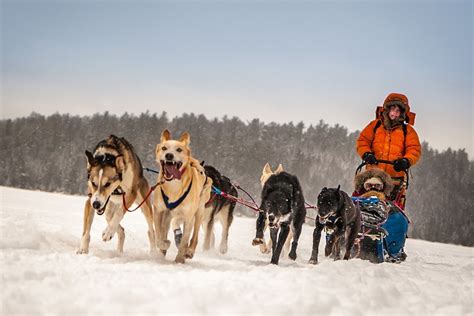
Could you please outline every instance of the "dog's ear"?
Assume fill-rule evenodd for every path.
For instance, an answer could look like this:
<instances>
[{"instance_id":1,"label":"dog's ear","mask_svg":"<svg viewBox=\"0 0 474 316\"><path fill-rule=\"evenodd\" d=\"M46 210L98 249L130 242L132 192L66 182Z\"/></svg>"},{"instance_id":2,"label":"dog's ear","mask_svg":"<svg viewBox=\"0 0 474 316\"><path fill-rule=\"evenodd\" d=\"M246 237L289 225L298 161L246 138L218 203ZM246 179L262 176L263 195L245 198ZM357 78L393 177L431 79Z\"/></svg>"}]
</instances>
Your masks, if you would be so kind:
<instances>
[{"instance_id":1,"label":"dog's ear","mask_svg":"<svg viewBox=\"0 0 474 316\"><path fill-rule=\"evenodd\" d=\"M97 161L93 156L93 155L90 151L86 150L85 153L87 157L88 162L87 163L87 168L89 171L91 167L97 165Z\"/></svg>"},{"instance_id":2,"label":"dog's ear","mask_svg":"<svg viewBox=\"0 0 474 316\"><path fill-rule=\"evenodd\" d=\"M161 144L162 143L171 139L171 134L168 129L166 129L162 132L160 140Z\"/></svg>"},{"instance_id":3,"label":"dog's ear","mask_svg":"<svg viewBox=\"0 0 474 316\"><path fill-rule=\"evenodd\" d=\"M340 189L340 183L337 188L336 193L339 193Z\"/></svg>"},{"instance_id":4,"label":"dog's ear","mask_svg":"<svg viewBox=\"0 0 474 316\"><path fill-rule=\"evenodd\" d=\"M326 192L327 191L327 187L322 187L324 188L320 191L322 192Z\"/></svg>"},{"instance_id":5,"label":"dog's ear","mask_svg":"<svg viewBox=\"0 0 474 316\"><path fill-rule=\"evenodd\" d=\"M282 164L279 164L276 170L275 169L275 174L282 173L280 172L284 171Z\"/></svg>"},{"instance_id":6,"label":"dog's ear","mask_svg":"<svg viewBox=\"0 0 474 316\"><path fill-rule=\"evenodd\" d=\"M180 142L184 142L186 146L189 146L190 142L190 134L188 132L184 132L181 136L179 140Z\"/></svg>"},{"instance_id":7,"label":"dog's ear","mask_svg":"<svg viewBox=\"0 0 474 316\"><path fill-rule=\"evenodd\" d=\"M271 165L270 167L269 163L266 163L263 169L263 173L266 174L268 174L273 173L271 169Z\"/></svg>"},{"instance_id":8,"label":"dog's ear","mask_svg":"<svg viewBox=\"0 0 474 316\"><path fill-rule=\"evenodd\" d=\"M125 167L124 161L124 157L122 156L117 156L115 160L115 167L116 165L117 172L122 173Z\"/></svg>"}]
</instances>

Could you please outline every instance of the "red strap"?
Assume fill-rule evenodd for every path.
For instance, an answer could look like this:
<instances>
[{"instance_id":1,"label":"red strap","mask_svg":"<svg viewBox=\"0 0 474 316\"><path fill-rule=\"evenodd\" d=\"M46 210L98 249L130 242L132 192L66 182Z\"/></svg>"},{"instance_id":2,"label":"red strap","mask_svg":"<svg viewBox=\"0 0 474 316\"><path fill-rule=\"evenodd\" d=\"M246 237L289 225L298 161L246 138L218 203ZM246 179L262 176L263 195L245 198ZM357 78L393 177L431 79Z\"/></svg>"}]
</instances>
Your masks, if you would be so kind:
<instances>
[{"instance_id":1,"label":"red strap","mask_svg":"<svg viewBox=\"0 0 474 316\"><path fill-rule=\"evenodd\" d=\"M160 182L154 185L155 186L150 187L149 191L144 199L135 209L131 210L130 211L126 205L125 195L125 191L122 195L123 204L123 208L125 211L132 212L136 211L136 210L142 206L149 197L153 191L157 188L159 184L161 184Z\"/></svg>"}]
</instances>

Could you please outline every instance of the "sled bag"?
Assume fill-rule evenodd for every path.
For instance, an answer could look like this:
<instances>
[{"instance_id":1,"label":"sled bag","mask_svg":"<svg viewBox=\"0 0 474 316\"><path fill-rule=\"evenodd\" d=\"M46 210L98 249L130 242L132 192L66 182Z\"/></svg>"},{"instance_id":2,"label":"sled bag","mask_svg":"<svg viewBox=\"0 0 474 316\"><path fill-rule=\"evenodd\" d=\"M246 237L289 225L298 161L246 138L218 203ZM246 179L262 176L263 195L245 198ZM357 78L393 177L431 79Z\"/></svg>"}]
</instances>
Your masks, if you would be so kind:
<instances>
[{"instance_id":1,"label":"sled bag","mask_svg":"<svg viewBox=\"0 0 474 316\"><path fill-rule=\"evenodd\" d=\"M388 236L385 236L384 241L384 250L387 251L388 255L392 257L398 258L404 246L408 230L408 221L406 217L403 213L399 211L395 211L390 213L386 222L382 226L388 232Z\"/></svg>"}]
</instances>

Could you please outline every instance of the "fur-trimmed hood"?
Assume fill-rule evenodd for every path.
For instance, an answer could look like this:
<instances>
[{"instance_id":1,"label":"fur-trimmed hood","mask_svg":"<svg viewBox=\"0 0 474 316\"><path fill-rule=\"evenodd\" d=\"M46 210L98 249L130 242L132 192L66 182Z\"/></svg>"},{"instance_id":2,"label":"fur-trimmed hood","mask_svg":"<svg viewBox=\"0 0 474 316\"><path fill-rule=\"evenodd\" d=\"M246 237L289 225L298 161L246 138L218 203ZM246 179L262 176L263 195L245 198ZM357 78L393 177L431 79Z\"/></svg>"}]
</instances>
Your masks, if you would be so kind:
<instances>
[{"instance_id":1,"label":"fur-trimmed hood","mask_svg":"<svg viewBox=\"0 0 474 316\"><path fill-rule=\"evenodd\" d=\"M364 186L363 188L364 182L373 177L379 178L382 181L384 189L384 195L389 196L393 188L393 184L392 184L390 175L384 171L380 169L376 168L371 169L367 170L356 175L354 182L355 187L355 191L362 192L364 191Z\"/></svg>"},{"instance_id":2,"label":"fur-trimmed hood","mask_svg":"<svg viewBox=\"0 0 474 316\"><path fill-rule=\"evenodd\" d=\"M383 110L382 115L384 126L389 129L402 124L406 121L407 115L410 111L410 107L409 104L408 99L405 95L397 93L390 93L386 98L383 104ZM398 106L400 109L400 117L395 121L391 121L388 115L389 108L394 105Z\"/></svg>"}]
</instances>

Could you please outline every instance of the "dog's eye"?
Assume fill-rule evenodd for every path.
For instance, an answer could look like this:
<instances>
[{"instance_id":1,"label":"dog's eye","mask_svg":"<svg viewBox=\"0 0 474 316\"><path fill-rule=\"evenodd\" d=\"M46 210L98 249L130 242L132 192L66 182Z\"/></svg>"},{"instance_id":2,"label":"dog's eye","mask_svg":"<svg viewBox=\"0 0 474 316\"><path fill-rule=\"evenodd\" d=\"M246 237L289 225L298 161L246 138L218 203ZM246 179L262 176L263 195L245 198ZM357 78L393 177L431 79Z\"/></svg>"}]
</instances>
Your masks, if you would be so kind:
<instances>
[{"instance_id":1,"label":"dog's eye","mask_svg":"<svg viewBox=\"0 0 474 316\"><path fill-rule=\"evenodd\" d=\"M108 182L104 185L104 187L108 187L112 184L109 182Z\"/></svg>"},{"instance_id":2,"label":"dog's eye","mask_svg":"<svg viewBox=\"0 0 474 316\"><path fill-rule=\"evenodd\" d=\"M93 181L91 181L93 187L97 187L97 184Z\"/></svg>"},{"instance_id":3,"label":"dog's eye","mask_svg":"<svg viewBox=\"0 0 474 316\"><path fill-rule=\"evenodd\" d=\"M177 148L176 150L179 154L180 153L183 151L181 148Z\"/></svg>"},{"instance_id":4,"label":"dog's eye","mask_svg":"<svg viewBox=\"0 0 474 316\"><path fill-rule=\"evenodd\" d=\"M164 146L160 149L163 151L166 151L167 149L168 148Z\"/></svg>"}]
</instances>

